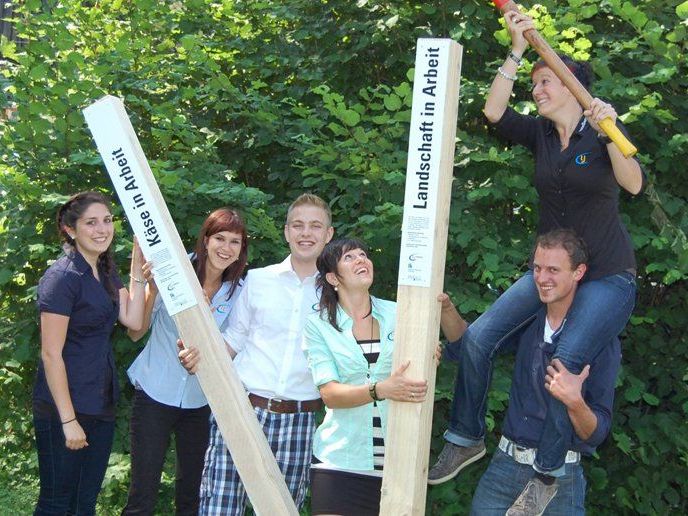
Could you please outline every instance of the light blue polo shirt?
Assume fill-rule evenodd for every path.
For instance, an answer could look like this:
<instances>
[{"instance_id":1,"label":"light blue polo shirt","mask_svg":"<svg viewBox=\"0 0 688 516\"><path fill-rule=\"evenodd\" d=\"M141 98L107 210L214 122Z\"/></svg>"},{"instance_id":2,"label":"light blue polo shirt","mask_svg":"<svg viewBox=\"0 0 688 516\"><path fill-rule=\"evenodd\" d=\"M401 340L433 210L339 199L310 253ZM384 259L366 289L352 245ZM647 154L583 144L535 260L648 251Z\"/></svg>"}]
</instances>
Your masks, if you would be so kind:
<instances>
[{"instance_id":1,"label":"light blue polo shirt","mask_svg":"<svg viewBox=\"0 0 688 516\"><path fill-rule=\"evenodd\" d=\"M389 377L391 373L396 317L396 303L372 297L372 315L380 324L380 353L376 364L368 375L368 363L352 332L353 321L339 305L337 319L342 332L337 331L327 320L327 315L318 313L309 315L305 324L303 347L316 387L332 381L350 385L361 385L383 380ZM316 431L313 448L314 455L327 466L345 470L373 471L373 401L362 406L350 408L327 408L324 420ZM378 405L380 412L383 435L386 431L388 401L379 401Z\"/></svg>"},{"instance_id":2,"label":"light blue polo shirt","mask_svg":"<svg viewBox=\"0 0 688 516\"><path fill-rule=\"evenodd\" d=\"M207 401L196 376L188 374L179 361L177 343L179 335L173 320L166 309L159 294L155 300L151 320L151 333L147 344L128 370L128 375L132 384L137 388L144 390L146 394L159 403L180 408L198 408L206 405ZM229 314L242 286L238 285L230 299L226 299L231 286L231 282L224 282L211 301L212 314L221 332L227 323Z\"/></svg>"}]
</instances>

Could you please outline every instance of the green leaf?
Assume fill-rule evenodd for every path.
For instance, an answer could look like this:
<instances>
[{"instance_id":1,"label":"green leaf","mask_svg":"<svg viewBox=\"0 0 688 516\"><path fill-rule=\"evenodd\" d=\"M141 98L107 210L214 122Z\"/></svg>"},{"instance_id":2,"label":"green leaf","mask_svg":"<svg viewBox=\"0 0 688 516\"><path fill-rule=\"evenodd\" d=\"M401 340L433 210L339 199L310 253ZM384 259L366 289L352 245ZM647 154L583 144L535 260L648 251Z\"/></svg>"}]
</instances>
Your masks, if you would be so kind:
<instances>
[{"instance_id":1,"label":"green leaf","mask_svg":"<svg viewBox=\"0 0 688 516\"><path fill-rule=\"evenodd\" d=\"M0 286L5 284L9 282L12 278L13 277L13 273L10 269L2 268L4 269L0 269Z\"/></svg>"},{"instance_id":2,"label":"green leaf","mask_svg":"<svg viewBox=\"0 0 688 516\"><path fill-rule=\"evenodd\" d=\"M646 392L647 393L643 393L642 397L644 401L648 404L652 406L658 406L660 401L657 397L651 394Z\"/></svg>"},{"instance_id":3,"label":"green leaf","mask_svg":"<svg viewBox=\"0 0 688 516\"><path fill-rule=\"evenodd\" d=\"M384 97L384 104L386 109L390 111L395 111L399 110L402 106L402 101L396 94L391 94Z\"/></svg>"},{"instance_id":4,"label":"green leaf","mask_svg":"<svg viewBox=\"0 0 688 516\"><path fill-rule=\"evenodd\" d=\"M688 19L688 1L684 1L684 2L676 6L676 10L675 11L678 17L684 19Z\"/></svg>"},{"instance_id":5,"label":"green leaf","mask_svg":"<svg viewBox=\"0 0 688 516\"><path fill-rule=\"evenodd\" d=\"M351 127L355 126L361 121L361 117L355 110L347 109L340 113L340 117L343 122L347 125Z\"/></svg>"},{"instance_id":6,"label":"green leaf","mask_svg":"<svg viewBox=\"0 0 688 516\"><path fill-rule=\"evenodd\" d=\"M604 468L596 467L591 467L588 473L589 480L594 490L603 491L607 487L608 483L608 478L607 473Z\"/></svg>"},{"instance_id":7,"label":"green leaf","mask_svg":"<svg viewBox=\"0 0 688 516\"><path fill-rule=\"evenodd\" d=\"M492 238L486 236L480 240L480 245L488 249L497 249L498 245L496 241Z\"/></svg>"},{"instance_id":8,"label":"green leaf","mask_svg":"<svg viewBox=\"0 0 688 516\"><path fill-rule=\"evenodd\" d=\"M626 454L628 455L630 453L632 445L631 440L625 433L619 432L613 432L613 438L616 443L618 448Z\"/></svg>"},{"instance_id":9,"label":"green leaf","mask_svg":"<svg viewBox=\"0 0 688 516\"><path fill-rule=\"evenodd\" d=\"M640 400L643 395L645 391L645 385L638 379L633 377L629 377L630 386L625 390L624 395L625 399L631 402L636 402Z\"/></svg>"}]
</instances>

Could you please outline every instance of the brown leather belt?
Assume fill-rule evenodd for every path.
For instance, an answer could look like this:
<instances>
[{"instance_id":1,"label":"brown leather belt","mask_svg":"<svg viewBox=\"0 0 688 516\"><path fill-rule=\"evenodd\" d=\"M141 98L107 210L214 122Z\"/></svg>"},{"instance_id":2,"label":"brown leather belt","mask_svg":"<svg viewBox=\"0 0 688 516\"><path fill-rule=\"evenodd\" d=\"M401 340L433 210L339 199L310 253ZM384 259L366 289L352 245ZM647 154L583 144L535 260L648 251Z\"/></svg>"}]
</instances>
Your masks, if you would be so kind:
<instances>
[{"instance_id":1,"label":"brown leather belt","mask_svg":"<svg viewBox=\"0 0 688 516\"><path fill-rule=\"evenodd\" d=\"M321 399L315 399L302 401L290 400L282 400L275 398L266 398L252 393L248 393L249 400L253 406L265 409L270 412L285 414L289 413L312 412L317 412L323 407L323 403Z\"/></svg>"}]
</instances>

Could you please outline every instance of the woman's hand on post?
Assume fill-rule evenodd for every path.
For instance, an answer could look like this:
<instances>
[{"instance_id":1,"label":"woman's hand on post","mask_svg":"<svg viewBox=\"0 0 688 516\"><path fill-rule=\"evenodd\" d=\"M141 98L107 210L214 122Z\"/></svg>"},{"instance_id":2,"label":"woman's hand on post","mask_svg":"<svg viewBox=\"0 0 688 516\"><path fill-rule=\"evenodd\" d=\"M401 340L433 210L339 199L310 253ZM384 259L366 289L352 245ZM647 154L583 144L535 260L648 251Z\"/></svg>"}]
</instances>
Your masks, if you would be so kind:
<instances>
[{"instance_id":1,"label":"woman's hand on post","mask_svg":"<svg viewBox=\"0 0 688 516\"><path fill-rule=\"evenodd\" d=\"M178 357L182 366L184 367L189 374L196 374L198 366L200 362L200 352L196 347L185 348L182 340L178 338L177 345L179 350Z\"/></svg>"},{"instance_id":2,"label":"woman's hand on post","mask_svg":"<svg viewBox=\"0 0 688 516\"><path fill-rule=\"evenodd\" d=\"M62 425L63 432L65 437L65 446L71 450L78 450L88 446L85 433L78 421L74 417L74 419Z\"/></svg>"},{"instance_id":3,"label":"woman's hand on post","mask_svg":"<svg viewBox=\"0 0 688 516\"><path fill-rule=\"evenodd\" d=\"M410 361L405 361L391 376L385 380L377 383L376 391L379 397L383 399L390 399L395 401L416 402L424 402L427 391L427 380L412 380L403 375L409 366Z\"/></svg>"},{"instance_id":4,"label":"woman's hand on post","mask_svg":"<svg viewBox=\"0 0 688 516\"><path fill-rule=\"evenodd\" d=\"M441 303L441 310L444 311L450 311L452 310L454 306L448 294L443 292L443 293L438 294L437 299L437 301Z\"/></svg>"},{"instance_id":5,"label":"woman's hand on post","mask_svg":"<svg viewBox=\"0 0 688 516\"><path fill-rule=\"evenodd\" d=\"M144 279L147 283L151 292L158 292L157 284L155 283L153 267L153 263L147 260L142 267L142 274Z\"/></svg>"}]
</instances>

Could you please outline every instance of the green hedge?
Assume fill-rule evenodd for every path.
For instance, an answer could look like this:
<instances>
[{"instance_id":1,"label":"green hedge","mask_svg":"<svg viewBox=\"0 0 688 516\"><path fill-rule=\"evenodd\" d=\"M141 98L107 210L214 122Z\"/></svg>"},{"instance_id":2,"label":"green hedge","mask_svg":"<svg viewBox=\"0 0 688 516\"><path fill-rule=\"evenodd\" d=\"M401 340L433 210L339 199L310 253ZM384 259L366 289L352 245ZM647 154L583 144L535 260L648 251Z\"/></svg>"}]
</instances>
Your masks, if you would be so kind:
<instances>
[{"instance_id":1,"label":"green hedge","mask_svg":"<svg viewBox=\"0 0 688 516\"><path fill-rule=\"evenodd\" d=\"M414 50L416 37L452 37L464 46L446 288L469 319L480 313L523 271L537 216L531 157L522 149L505 147L487 127L481 111L487 89L507 49L508 37L489 2L472 0L434 2L349 0L233 1L104 0L99 2L26 0L19 11L16 30L29 43L20 50L2 39L0 52L14 61L2 69L0 102L17 104L14 120L0 122L0 365L1 482L11 490L36 484L37 470L30 417L30 395L39 349L35 295L36 281L60 249L52 222L57 206L72 192L92 188L111 190L80 109L106 93L122 96L182 237L189 246L208 208L230 204L245 212L251 236L250 259L253 267L276 261L285 254L280 229L288 202L303 190L312 190L331 202L338 234L356 234L371 243L378 272L377 295L395 296ZM622 198L622 216L631 231L639 259L639 297L635 314L623 337L623 369L619 379L613 434L587 464L589 510L597 514L688 512L685 472L688 464L688 358L686 310L688 268L686 163L688 155L687 48L688 2L649 0L633 3L617 0L548 0L530 9L546 38L557 48L591 62L598 79L593 92L614 102L639 150L651 183L643 196ZM120 410L116 443L100 506L114 510L126 499L128 460L127 427L131 390L127 388ZM471 468L460 481L429 489L429 514L464 514L483 465ZM507 401L511 359L500 361L489 401L489 427L498 428ZM433 449L437 451L448 412L453 370L443 364L438 379ZM122 384L125 368L141 349L117 329L115 344ZM129 227L119 211L117 256L124 272L130 246ZM527 73L521 73L514 102L519 110L532 112ZM159 511L169 512L172 488L167 475ZM536 57L528 53L526 72Z\"/></svg>"}]
</instances>

